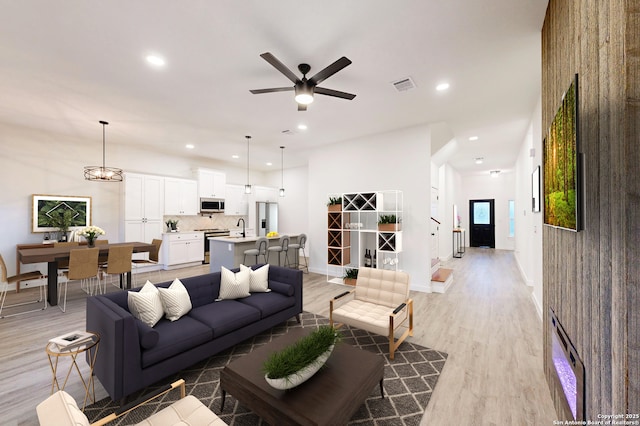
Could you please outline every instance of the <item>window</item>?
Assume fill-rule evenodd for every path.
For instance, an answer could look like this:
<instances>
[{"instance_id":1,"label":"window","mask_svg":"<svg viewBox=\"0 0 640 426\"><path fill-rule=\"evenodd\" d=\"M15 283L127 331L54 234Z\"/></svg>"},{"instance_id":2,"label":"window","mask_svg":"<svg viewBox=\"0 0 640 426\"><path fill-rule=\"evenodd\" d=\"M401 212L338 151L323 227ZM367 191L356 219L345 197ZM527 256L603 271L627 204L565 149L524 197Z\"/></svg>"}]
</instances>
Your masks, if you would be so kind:
<instances>
[{"instance_id":1,"label":"window","mask_svg":"<svg viewBox=\"0 0 640 426\"><path fill-rule=\"evenodd\" d=\"M515 235L515 204L514 200L509 200L508 202L509 214L509 237L514 237Z\"/></svg>"}]
</instances>

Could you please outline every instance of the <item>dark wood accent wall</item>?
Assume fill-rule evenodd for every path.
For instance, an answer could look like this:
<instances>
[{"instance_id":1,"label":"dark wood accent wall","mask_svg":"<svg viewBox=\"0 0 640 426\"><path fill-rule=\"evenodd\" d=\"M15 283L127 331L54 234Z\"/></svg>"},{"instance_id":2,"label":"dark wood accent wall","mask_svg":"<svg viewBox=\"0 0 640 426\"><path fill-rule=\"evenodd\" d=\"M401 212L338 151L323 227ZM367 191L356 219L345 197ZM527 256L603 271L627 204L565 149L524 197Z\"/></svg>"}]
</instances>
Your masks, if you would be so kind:
<instances>
[{"instance_id":1,"label":"dark wood accent wall","mask_svg":"<svg viewBox=\"0 0 640 426\"><path fill-rule=\"evenodd\" d=\"M542 32L542 127L545 134L575 73L579 73L579 144L584 157L584 230L577 233L545 226L543 232L543 283L545 370L548 383L552 384L553 366L546 361L550 345L548 309L553 309L582 357L586 372L586 419L597 420L597 414L640 413L640 0L550 0ZM560 419L564 416L557 389L549 385Z\"/></svg>"}]
</instances>

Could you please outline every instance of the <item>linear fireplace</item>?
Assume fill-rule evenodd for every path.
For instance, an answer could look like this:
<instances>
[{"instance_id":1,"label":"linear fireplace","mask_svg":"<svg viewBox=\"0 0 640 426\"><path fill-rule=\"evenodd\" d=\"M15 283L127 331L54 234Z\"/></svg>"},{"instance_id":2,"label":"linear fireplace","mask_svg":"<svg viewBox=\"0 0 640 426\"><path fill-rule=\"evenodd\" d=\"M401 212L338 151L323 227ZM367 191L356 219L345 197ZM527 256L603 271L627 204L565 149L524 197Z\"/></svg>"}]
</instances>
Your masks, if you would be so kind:
<instances>
[{"instance_id":1,"label":"linear fireplace","mask_svg":"<svg viewBox=\"0 0 640 426\"><path fill-rule=\"evenodd\" d=\"M550 317L551 339L550 364L555 372L553 383L556 389L556 393L560 398L564 397L563 403L565 414L574 420L584 420L585 415L584 398L584 393L585 385L584 381L585 369L576 349L567 335L564 329L552 309L550 307L549 311Z\"/></svg>"}]
</instances>

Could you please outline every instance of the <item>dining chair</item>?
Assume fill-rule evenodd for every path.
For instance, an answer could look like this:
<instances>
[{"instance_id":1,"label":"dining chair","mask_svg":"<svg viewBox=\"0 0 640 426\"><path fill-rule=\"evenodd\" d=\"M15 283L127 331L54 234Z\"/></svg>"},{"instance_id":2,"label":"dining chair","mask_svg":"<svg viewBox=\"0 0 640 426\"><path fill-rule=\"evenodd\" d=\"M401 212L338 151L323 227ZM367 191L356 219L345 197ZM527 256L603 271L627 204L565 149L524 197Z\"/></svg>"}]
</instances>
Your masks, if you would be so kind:
<instances>
[{"instance_id":1,"label":"dining chair","mask_svg":"<svg viewBox=\"0 0 640 426\"><path fill-rule=\"evenodd\" d=\"M63 312L66 312L67 289L69 280L81 280L81 288L83 288L83 282L86 282L86 292L92 295L101 290L100 283L100 276L98 264L99 248L81 248L70 250L69 265L69 270L64 273L64 278L59 281L59 286L64 284L64 303L60 306L60 300L58 300L58 305ZM63 295L59 289L58 294L58 299ZM92 284L95 278L96 284Z\"/></svg>"},{"instance_id":2,"label":"dining chair","mask_svg":"<svg viewBox=\"0 0 640 426\"><path fill-rule=\"evenodd\" d=\"M7 305L5 303L10 284L20 281L37 280L45 279L45 276L39 271L27 272L12 276L8 276L6 265L1 254L0 257L0 268L1 272L0 279L0 318L10 317L43 310L47 308L46 291L46 279L44 285L38 286L40 294L38 300ZM2 313L4 308L11 308L30 304L35 303L44 303L41 308L14 313L7 315Z\"/></svg>"},{"instance_id":3,"label":"dining chair","mask_svg":"<svg viewBox=\"0 0 640 426\"><path fill-rule=\"evenodd\" d=\"M69 264L69 260L67 259L60 259L62 260L58 260L58 275L63 275L64 271L68 271ZM54 248L55 247L74 247L79 246L80 243L76 241L70 241L66 242L57 242L53 243Z\"/></svg>"},{"instance_id":4,"label":"dining chair","mask_svg":"<svg viewBox=\"0 0 640 426\"><path fill-rule=\"evenodd\" d=\"M153 239L151 244L155 247L148 254L148 258L142 259L132 259L133 266L136 271L134 275L134 281L136 287L137 285L137 276L138 270L146 266L157 265L159 264L159 256L162 240L160 239ZM161 270L157 269L159 281L160 282L162 281L162 277Z\"/></svg>"},{"instance_id":5,"label":"dining chair","mask_svg":"<svg viewBox=\"0 0 640 426\"><path fill-rule=\"evenodd\" d=\"M111 276L118 275L119 277L117 286L112 280L112 285L122 288L121 284L124 278L124 274L132 272L132 261L133 245L123 245L121 246L113 246L109 248L106 264L100 265L105 281L104 287L106 291L106 279L110 274Z\"/></svg>"}]
</instances>

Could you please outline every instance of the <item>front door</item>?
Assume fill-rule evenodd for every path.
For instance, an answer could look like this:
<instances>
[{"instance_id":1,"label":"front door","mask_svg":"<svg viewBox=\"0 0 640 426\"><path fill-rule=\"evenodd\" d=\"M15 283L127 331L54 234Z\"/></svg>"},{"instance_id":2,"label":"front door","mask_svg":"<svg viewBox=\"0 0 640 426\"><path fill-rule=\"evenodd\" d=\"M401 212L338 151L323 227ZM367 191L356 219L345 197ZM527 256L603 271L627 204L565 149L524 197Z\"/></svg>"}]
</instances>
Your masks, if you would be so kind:
<instances>
[{"instance_id":1,"label":"front door","mask_svg":"<svg viewBox=\"0 0 640 426\"><path fill-rule=\"evenodd\" d=\"M494 199L486 199L484 200L470 200L470 247L486 247L495 248Z\"/></svg>"}]
</instances>

